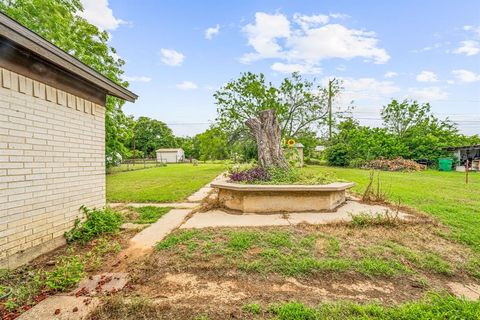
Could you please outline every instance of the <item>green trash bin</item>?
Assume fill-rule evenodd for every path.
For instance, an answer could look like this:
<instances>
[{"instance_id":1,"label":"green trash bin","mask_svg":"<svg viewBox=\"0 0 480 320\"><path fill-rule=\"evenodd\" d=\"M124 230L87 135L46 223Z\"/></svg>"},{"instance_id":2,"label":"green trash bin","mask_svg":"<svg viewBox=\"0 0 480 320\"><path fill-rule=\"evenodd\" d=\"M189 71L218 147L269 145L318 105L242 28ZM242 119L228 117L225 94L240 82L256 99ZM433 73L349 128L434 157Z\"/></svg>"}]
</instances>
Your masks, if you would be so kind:
<instances>
[{"instance_id":1,"label":"green trash bin","mask_svg":"<svg viewBox=\"0 0 480 320\"><path fill-rule=\"evenodd\" d=\"M453 159L449 158L440 158L439 161L439 170L442 171L452 171L453 161Z\"/></svg>"}]
</instances>

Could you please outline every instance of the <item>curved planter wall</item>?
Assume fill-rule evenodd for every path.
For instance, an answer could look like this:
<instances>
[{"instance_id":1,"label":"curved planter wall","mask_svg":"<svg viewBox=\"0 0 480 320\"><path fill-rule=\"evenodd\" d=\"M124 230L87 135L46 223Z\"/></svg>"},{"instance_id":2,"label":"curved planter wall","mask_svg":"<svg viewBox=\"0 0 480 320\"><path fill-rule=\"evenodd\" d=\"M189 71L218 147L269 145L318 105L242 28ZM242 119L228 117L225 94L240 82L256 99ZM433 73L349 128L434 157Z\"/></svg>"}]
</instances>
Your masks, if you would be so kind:
<instances>
[{"instance_id":1,"label":"curved planter wall","mask_svg":"<svg viewBox=\"0 0 480 320\"><path fill-rule=\"evenodd\" d=\"M258 185L240 184L224 182L211 184L211 186L219 189L219 201L225 208L244 213L264 213L297 212L330 211L335 209L346 201L345 196L346 190L354 186L354 183L340 183L340 182L324 185Z\"/></svg>"}]
</instances>

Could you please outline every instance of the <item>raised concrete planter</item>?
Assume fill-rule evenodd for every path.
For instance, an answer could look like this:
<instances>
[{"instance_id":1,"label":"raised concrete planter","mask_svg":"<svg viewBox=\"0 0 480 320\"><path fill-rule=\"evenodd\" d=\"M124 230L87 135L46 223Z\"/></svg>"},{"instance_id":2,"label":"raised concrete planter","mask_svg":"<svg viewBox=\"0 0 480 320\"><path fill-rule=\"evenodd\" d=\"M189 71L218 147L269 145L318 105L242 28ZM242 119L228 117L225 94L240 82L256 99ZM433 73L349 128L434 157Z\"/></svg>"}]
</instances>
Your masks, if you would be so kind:
<instances>
[{"instance_id":1,"label":"raised concrete planter","mask_svg":"<svg viewBox=\"0 0 480 320\"><path fill-rule=\"evenodd\" d=\"M219 189L219 201L225 208L244 213L267 213L290 212L307 212L333 210L345 202L345 191L355 185L354 183L347 183L339 182L323 185L264 185L242 184L224 182L212 183L211 187Z\"/></svg>"}]
</instances>

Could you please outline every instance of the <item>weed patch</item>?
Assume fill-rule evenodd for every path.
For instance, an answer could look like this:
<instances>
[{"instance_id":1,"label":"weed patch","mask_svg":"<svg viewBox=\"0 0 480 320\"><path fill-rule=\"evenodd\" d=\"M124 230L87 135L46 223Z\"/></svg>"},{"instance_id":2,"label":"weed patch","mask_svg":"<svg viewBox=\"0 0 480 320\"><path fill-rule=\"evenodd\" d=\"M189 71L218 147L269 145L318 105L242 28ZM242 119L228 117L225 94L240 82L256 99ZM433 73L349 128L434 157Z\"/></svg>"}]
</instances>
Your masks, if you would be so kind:
<instances>
[{"instance_id":1,"label":"weed patch","mask_svg":"<svg viewBox=\"0 0 480 320\"><path fill-rule=\"evenodd\" d=\"M391 227L398 226L401 222L398 216L398 212L392 212L387 210L382 214L376 213L378 214L373 215L366 213L362 213L354 215L350 213L351 220L350 224L352 227L363 228L369 226L382 226Z\"/></svg>"},{"instance_id":2,"label":"weed patch","mask_svg":"<svg viewBox=\"0 0 480 320\"><path fill-rule=\"evenodd\" d=\"M259 314L262 312L262 308L260 304L258 303L248 303L250 304L245 304L242 308L242 310L249 313L258 315Z\"/></svg>"},{"instance_id":3,"label":"weed patch","mask_svg":"<svg viewBox=\"0 0 480 320\"><path fill-rule=\"evenodd\" d=\"M155 222L171 210L171 208L169 207L160 207L150 206L146 206L144 207L134 208L134 210L138 212L139 216L134 222L134 223L141 224L150 224Z\"/></svg>"},{"instance_id":4,"label":"weed patch","mask_svg":"<svg viewBox=\"0 0 480 320\"><path fill-rule=\"evenodd\" d=\"M81 220L77 219L72 229L64 234L65 237L68 243L78 241L82 243L86 243L95 237L104 234L110 234L118 231L123 220L122 215L108 208L104 210L94 209L89 209L82 206L81 210L85 213L85 220L82 222Z\"/></svg>"},{"instance_id":5,"label":"weed patch","mask_svg":"<svg viewBox=\"0 0 480 320\"><path fill-rule=\"evenodd\" d=\"M75 252L78 246L74 245L68 248L65 254L57 257L51 267L45 267L25 266L12 270L0 270L0 288L8 288L11 292L2 303L7 310L13 311L24 305L30 305L34 303L36 297L42 294L47 294L58 291L61 292L66 291L74 287L85 275L87 271L97 270L101 265L108 254L118 252L121 248L120 244L116 241L108 238L101 238L93 242L93 247L88 251L81 255Z\"/></svg>"},{"instance_id":6,"label":"weed patch","mask_svg":"<svg viewBox=\"0 0 480 320\"><path fill-rule=\"evenodd\" d=\"M108 298L104 304L98 308L91 314L89 319L105 320L116 319L162 319L161 314L162 310L154 303L150 300L142 297L136 297L125 301L121 296L114 296L109 298Z\"/></svg>"},{"instance_id":7,"label":"weed patch","mask_svg":"<svg viewBox=\"0 0 480 320\"><path fill-rule=\"evenodd\" d=\"M409 273L410 271L409 269L397 260L393 260L371 257L366 257L355 263L357 271L364 275L372 277L377 276L394 276L400 273Z\"/></svg>"}]
</instances>

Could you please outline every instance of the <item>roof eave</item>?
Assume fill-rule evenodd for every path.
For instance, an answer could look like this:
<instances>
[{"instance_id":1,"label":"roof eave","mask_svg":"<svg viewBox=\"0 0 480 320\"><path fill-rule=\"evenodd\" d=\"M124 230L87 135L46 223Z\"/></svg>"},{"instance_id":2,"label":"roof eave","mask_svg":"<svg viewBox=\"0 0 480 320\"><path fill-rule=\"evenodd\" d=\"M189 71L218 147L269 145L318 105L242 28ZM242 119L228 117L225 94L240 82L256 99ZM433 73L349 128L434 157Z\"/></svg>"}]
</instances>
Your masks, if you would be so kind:
<instances>
[{"instance_id":1,"label":"roof eave","mask_svg":"<svg viewBox=\"0 0 480 320\"><path fill-rule=\"evenodd\" d=\"M83 79L101 89L107 94L133 103L138 97L138 95L119 85L96 71L35 33L4 14L0 12L0 35L4 36L14 43L38 55L43 59Z\"/></svg>"}]
</instances>

